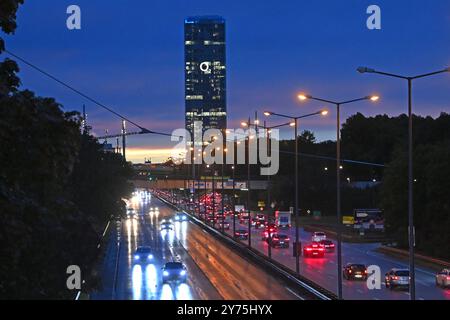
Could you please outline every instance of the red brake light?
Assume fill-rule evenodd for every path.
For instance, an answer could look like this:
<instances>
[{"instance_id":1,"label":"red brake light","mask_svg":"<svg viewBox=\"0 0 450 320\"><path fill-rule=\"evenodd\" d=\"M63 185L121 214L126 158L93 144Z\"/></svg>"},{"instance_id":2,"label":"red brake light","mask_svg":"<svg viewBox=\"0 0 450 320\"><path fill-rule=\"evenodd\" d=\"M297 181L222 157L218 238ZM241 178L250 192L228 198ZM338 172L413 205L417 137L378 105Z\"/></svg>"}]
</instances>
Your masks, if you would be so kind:
<instances>
[{"instance_id":1,"label":"red brake light","mask_svg":"<svg viewBox=\"0 0 450 320\"><path fill-rule=\"evenodd\" d=\"M398 278L399 277L395 276L394 275L393 280L398 280Z\"/></svg>"},{"instance_id":2,"label":"red brake light","mask_svg":"<svg viewBox=\"0 0 450 320\"><path fill-rule=\"evenodd\" d=\"M324 248L319 248L319 251L324 251Z\"/></svg>"},{"instance_id":3,"label":"red brake light","mask_svg":"<svg viewBox=\"0 0 450 320\"><path fill-rule=\"evenodd\" d=\"M288 241L291 239L289 238L284 239L287 241Z\"/></svg>"},{"instance_id":4,"label":"red brake light","mask_svg":"<svg viewBox=\"0 0 450 320\"><path fill-rule=\"evenodd\" d=\"M312 248L306 248L307 251L312 251Z\"/></svg>"},{"instance_id":5,"label":"red brake light","mask_svg":"<svg viewBox=\"0 0 450 320\"><path fill-rule=\"evenodd\" d=\"M352 273L352 270L350 268L348 272L351 273Z\"/></svg>"}]
</instances>

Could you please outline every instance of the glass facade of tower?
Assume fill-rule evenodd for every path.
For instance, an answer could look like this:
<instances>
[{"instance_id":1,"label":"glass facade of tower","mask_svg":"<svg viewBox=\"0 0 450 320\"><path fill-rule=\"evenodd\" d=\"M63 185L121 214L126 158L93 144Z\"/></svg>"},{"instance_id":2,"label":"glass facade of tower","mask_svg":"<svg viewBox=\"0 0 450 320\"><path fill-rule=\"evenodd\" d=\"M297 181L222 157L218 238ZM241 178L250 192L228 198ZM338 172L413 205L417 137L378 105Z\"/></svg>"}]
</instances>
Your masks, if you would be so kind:
<instances>
[{"instance_id":1,"label":"glass facade of tower","mask_svg":"<svg viewBox=\"0 0 450 320\"><path fill-rule=\"evenodd\" d=\"M200 17L190 17L186 19L184 24L185 46L185 111L186 129L192 133L193 125L194 121L202 121L204 130L211 128L226 129L226 68L225 57L226 53L225 40L225 22L223 18L218 16L202 16Z\"/></svg>"}]
</instances>

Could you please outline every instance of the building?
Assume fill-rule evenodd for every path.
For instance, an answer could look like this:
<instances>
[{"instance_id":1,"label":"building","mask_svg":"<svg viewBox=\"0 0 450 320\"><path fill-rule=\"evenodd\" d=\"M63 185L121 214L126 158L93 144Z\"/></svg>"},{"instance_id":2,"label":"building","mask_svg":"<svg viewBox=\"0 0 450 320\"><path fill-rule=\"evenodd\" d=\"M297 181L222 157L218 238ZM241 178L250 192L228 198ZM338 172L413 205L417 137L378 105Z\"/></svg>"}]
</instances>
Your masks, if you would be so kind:
<instances>
[{"instance_id":1,"label":"building","mask_svg":"<svg viewBox=\"0 0 450 320\"><path fill-rule=\"evenodd\" d=\"M199 17L190 17L186 19L184 23L185 47L185 117L186 129L192 133L193 125L194 121L202 121L204 130L211 128L226 129L227 120L226 101L226 69L225 22L223 18L218 16L203 16Z\"/></svg>"}]
</instances>

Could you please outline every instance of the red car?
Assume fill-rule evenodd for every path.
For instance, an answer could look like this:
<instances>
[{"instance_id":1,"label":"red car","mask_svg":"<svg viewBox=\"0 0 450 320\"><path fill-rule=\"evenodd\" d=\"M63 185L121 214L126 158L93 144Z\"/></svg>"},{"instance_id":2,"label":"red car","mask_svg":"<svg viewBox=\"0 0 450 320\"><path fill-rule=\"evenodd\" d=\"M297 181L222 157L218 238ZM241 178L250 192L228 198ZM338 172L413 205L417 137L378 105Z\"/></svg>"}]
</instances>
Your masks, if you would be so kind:
<instances>
[{"instance_id":1,"label":"red car","mask_svg":"<svg viewBox=\"0 0 450 320\"><path fill-rule=\"evenodd\" d=\"M278 231L278 227L274 224L270 223L271 224L267 224L265 227L265 231L267 232L274 233Z\"/></svg>"},{"instance_id":2,"label":"red car","mask_svg":"<svg viewBox=\"0 0 450 320\"><path fill-rule=\"evenodd\" d=\"M313 242L313 243L306 245L303 249L303 256L308 257L324 258L325 248L321 244L317 242Z\"/></svg>"},{"instance_id":3,"label":"red car","mask_svg":"<svg viewBox=\"0 0 450 320\"><path fill-rule=\"evenodd\" d=\"M223 226L224 231L225 230L229 230L230 228L230 223L228 222L222 222L222 221L218 223L218 229L220 229L221 230Z\"/></svg>"},{"instance_id":4,"label":"red car","mask_svg":"<svg viewBox=\"0 0 450 320\"><path fill-rule=\"evenodd\" d=\"M270 229L270 231L268 230L263 231L262 234L262 240L265 241L269 239L269 235L273 237L273 236L277 234L277 231L273 229Z\"/></svg>"},{"instance_id":5,"label":"red car","mask_svg":"<svg viewBox=\"0 0 450 320\"><path fill-rule=\"evenodd\" d=\"M331 252L334 251L335 247L335 244L330 240L322 240L321 239L320 244L322 244L327 252Z\"/></svg>"}]
</instances>

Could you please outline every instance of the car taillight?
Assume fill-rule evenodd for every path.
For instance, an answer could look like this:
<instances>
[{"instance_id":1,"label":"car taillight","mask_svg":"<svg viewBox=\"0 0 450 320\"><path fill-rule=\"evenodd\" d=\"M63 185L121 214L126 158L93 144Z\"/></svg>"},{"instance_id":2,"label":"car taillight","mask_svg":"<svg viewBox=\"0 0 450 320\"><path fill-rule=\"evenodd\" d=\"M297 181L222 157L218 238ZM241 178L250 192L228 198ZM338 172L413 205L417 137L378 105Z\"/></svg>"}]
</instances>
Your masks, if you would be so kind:
<instances>
[{"instance_id":1,"label":"car taillight","mask_svg":"<svg viewBox=\"0 0 450 320\"><path fill-rule=\"evenodd\" d=\"M393 280L398 280L398 278L399 277L395 276L394 275Z\"/></svg>"},{"instance_id":2,"label":"car taillight","mask_svg":"<svg viewBox=\"0 0 450 320\"><path fill-rule=\"evenodd\" d=\"M289 238L284 239L287 241L288 241L291 239Z\"/></svg>"},{"instance_id":3,"label":"car taillight","mask_svg":"<svg viewBox=\"0 0 450 320\"><path fill-rule=\"evenodd\" d=\"M449 280L450 280L450 276L447 276L446 279Z\"/></svg>"},{"instance_id":4,"label":"car taillight","mask_svg":"<svg viewBox=\"0 0 450 320\"><path fill-rule=\"evenodd\" d=\"M364 270L364 273L367 274L367 270Z\"/></svg>"},{"instance_id":5,"label":"car taillight","mask_svg":"<svg viewBox=\"0 0 450 320\"><path fill-rule=\"evenodd\" d=\"M312 248L306 248L306 251L312 251Z\"/></svg>"},{"instance_id":6,"label":"car taillight","mask_svg":"<svg viewBox=\"0 0 450 320\"><path fill-rule=\"evenodd\" d=\"M331 247L332 247L336 246L333 244L328 245Z\"/></svg>"},{"instance_id":7,"label":"car taillight","mask_svg":"<svg viewBox=\"0 0 450 320\"><path fill-rule=\"evenodd\" d=\"M319 248L319 251L324 251L324 248Z\"/></svg>"},{"instance_id":8,"label":"car taillight","mask_svg":"<svg viewBox=\"0 0 450 320\"><path fill-rule=\"evenodd\" d=\"M349 273L352 273L352 270L348 270Z\"/></svg>"}]
</instances>

